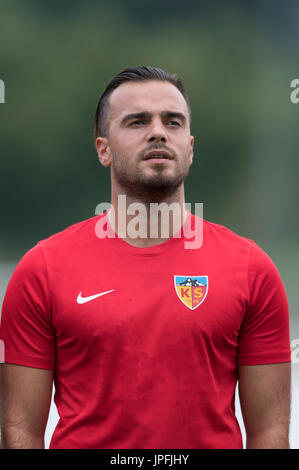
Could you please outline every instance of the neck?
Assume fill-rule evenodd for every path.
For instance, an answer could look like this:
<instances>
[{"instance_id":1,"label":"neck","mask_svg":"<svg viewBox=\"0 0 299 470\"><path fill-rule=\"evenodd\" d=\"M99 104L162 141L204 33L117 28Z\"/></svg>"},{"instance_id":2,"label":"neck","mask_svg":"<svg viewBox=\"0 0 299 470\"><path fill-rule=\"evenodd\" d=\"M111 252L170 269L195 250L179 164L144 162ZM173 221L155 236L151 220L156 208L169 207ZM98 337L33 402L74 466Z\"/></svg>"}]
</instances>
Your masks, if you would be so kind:
<instances>
[{"instance_id":1,"label":"neck","mask_svg":"<svg viewBox=\"0 0 299 470\"><path fill-rule=\"evenodd\" d=\"M187 215L185 208L184 188L182 184L172 195L160 197L157 195L150 200L146 197L137 197L127 194L123 191L112 191L111 201L113 210L109 212L108 216L110 225L115 232L128 243L137 247L148 247L160 244L167 240L178 232L185 222Z\"/></svg>"}]
</instances>

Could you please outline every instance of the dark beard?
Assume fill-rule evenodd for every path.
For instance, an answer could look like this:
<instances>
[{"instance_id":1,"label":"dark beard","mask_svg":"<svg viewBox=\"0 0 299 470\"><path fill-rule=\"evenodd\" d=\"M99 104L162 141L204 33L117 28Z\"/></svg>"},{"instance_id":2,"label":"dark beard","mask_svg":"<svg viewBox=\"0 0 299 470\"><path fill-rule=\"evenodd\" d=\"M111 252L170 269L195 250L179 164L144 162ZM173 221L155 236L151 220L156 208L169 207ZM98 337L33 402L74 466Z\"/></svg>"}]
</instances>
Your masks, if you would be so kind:
<instances>
[{"instance_id":1,"label":"dark beard","mask_svg":"<svg viewBox=\"0 0 299 470\"><path fill-rule=\"evenodd\" d=\"M166 198L171 197L182 184L187 176L189 169L183 168L175 177L171 177L163 175L163 169L160 164L156 165L156 174L148 178L139 168L133 175L129 172L128 167L119 163L125 161L125 159L115 157L118 162L116 165L112 163L112 170L118 183L124 190L124 194L141 199L145 201L152 202L159 201Z\"/></svg>"}]
</instances>

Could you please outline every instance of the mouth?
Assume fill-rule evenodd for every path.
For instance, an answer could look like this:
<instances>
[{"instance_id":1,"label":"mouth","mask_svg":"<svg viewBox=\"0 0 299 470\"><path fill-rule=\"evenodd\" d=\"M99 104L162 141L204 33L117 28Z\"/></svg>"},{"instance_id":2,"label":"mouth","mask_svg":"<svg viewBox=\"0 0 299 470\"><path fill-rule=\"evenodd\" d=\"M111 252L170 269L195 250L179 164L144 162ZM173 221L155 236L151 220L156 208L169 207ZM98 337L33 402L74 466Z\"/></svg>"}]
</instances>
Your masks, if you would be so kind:
<instances>
[{"instance_id":1,"label":"mouth","mask_svg":"<svg viewBox=\"0 0 299 470\"><path fill-rule=\"evenodd\" d=\"M154 150L152 151L151 151L145 155L144 160L162 160L160 161L167 160L172 160L173 158L167 151L161 150Z\"/></svg>"}]
</instances>

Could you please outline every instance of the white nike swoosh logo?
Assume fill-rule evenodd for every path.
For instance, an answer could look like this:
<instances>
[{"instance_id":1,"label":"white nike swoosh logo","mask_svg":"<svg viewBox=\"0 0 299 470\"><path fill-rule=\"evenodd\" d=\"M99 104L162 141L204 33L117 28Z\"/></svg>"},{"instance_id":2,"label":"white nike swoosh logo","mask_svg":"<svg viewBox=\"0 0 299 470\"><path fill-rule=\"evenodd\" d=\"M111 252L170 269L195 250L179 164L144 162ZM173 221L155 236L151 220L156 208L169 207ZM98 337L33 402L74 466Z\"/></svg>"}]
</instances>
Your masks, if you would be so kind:
<instances>
[{"instance_id":1,"label":"white nike swoosh logo","mask_svg":"<svg viewBox=\"0 0 299 470\"><path fill-rule=\"evenodd\" d=\"M114 289L112 290L111 290L97 294L90 296L86 297L82 297L82 292L80 292L77 298L77 303L79 304L83 304L95 299L99 297L114 291L116 290Z\"/></svg>"}]
</instances>

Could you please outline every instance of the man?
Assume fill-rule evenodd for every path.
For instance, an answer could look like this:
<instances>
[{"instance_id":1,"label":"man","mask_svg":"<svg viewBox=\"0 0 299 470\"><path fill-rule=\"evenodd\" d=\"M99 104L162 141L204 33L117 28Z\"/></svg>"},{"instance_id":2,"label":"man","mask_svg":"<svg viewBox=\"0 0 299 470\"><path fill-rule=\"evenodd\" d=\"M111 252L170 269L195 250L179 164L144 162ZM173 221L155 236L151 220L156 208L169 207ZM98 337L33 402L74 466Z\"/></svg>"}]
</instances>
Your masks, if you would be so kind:
<instances>
[{"instance_id":1,"label":"man","mask_svg":"<svg viewBox=\"0 0 299 470\"><path fill-rule=\"evenodd\" d=\"M188 97L178 77L152 67L137 67L124 70L109 83L99 101L95 118L95 145L102 166L111 168L111 210L75 225L38 243L20 261L9 284L3 306L0 337L4 342L6 363L2 365L2 427L3 445L7 448L42 448L54 377L55 400L60 418L49 448L242 448L242 438L233 407L237 380L249 448L288 448L290 401L290 347L288 305L282 281L272 261L255 243L217 224L202 221L203 242L197 247L186 249L186 242L199 217L185 210L184 182L192 162L194 138L190 134L191 113ZM168 221L169 234L165 237L161 212L151 220L149 210L151 203L175 204L182 210L172 213ZM147 235L142 237L132 222L137 203L146 209L140 212L139 225L145 227ZM119 199L125 196L125 206Z\"/></svg>"}]
</instances>

